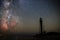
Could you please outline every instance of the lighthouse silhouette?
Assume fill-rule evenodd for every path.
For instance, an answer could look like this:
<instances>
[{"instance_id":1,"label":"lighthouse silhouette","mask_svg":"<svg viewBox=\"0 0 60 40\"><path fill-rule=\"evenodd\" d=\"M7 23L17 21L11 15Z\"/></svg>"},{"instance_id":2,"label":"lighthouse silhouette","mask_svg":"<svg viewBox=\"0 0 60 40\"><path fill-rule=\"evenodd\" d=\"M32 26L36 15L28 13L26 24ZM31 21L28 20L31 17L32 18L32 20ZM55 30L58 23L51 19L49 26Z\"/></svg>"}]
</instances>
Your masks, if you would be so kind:
<instances>
[{"instance_id":1,"label":"lighthouse silhouette","mask_svg":"<svg viewBox=\"0 0 60 40\"><path fill-rule=\"evenodd\" d=\"M40 24L41 36L43 33L43 29L42 25L43 21L41 17L40 18Z\"/></svg>"}]
</instances>

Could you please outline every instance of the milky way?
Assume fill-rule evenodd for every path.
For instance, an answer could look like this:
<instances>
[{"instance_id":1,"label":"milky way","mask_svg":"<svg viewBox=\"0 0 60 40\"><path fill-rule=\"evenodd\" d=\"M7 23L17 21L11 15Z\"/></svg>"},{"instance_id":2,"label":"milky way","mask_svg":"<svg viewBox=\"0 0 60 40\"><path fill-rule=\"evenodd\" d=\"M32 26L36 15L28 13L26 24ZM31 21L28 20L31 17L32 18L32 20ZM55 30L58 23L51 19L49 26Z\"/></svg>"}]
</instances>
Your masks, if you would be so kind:
<instances>
[{"instance_id":1,"label":"milky way","mask_svg":"<svg viewBox=\"0 0 60 40\"><path fill-rule=\"evenodd\" d=\"M9 0L4 0L3 3L3 11L2 9L3 13L2 12L3 16L2 14L1 24L1 28L3 32L6 31L8 31L10 28L15 26L16 24L16 19L14 19L14 17L11 19L10 19L12 15L12 13L11 4L12 0L8 1Z\"/></svg>"}]
</instances>

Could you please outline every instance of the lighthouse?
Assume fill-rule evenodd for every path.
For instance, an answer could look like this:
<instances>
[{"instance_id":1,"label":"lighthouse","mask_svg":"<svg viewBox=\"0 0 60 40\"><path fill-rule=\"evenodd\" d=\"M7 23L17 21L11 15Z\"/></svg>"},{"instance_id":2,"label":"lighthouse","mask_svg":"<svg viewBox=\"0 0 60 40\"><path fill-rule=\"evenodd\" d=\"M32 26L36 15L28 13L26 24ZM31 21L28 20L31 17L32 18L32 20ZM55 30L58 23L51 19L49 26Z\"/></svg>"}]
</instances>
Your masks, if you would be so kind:
<instances>
[{"instance_id":1,"label":"lighthouse","mask_svg":"<svg viewBox=\"0 0 60 40\"><path fill-rule=\"evenodd\" d=\"M42 18L40 18L40 23L41 35L43 34L43 30L42 23L42 21L43 23Z\"/></svg>"}]
</instances>

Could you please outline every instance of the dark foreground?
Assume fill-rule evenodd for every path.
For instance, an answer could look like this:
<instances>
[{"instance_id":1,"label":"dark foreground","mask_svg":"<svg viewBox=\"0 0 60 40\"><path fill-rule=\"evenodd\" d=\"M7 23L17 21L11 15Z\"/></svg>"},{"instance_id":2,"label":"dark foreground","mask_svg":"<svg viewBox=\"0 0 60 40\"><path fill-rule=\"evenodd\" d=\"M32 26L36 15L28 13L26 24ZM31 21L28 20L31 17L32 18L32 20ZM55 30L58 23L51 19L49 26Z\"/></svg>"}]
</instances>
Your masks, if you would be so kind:
<instances>
[{"instance_id":1,"label":"dark foreground","mask_svg":"<svg viewBox=\"0 0 60 40\"><path fill-rule=\"evenodd\" d=\"M42 35L40 34L34 35L22 34L10 34L2 36L0 36L0 40L60 40L60 33L56 33L50 32L51 33L47 33Z\"/></svg>"}]
</instances>

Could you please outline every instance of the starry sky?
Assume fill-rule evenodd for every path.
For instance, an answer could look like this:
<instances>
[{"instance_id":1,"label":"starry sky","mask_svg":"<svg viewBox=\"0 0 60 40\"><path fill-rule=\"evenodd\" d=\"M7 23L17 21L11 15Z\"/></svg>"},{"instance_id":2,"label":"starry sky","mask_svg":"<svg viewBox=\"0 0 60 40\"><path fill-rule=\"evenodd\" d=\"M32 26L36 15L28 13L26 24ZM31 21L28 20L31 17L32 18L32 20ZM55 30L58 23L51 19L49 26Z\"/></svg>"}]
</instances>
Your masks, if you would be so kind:
<instances>
[{"instance_id":1,"label":"starry sky","mask_svg":"<svg viewBox=\"0 0 60 40\"><path fill-rule=\"evenodd\" d=\"M59 19L60 15L59 12L60 14L59 9L60 11L60 5L58 0L13 0L12 4L13 14L14 16L15 14L17 18L18 15L19 20L19 24L14 28L16 32L20 32L21 34L21 32L26 33L39 33L40 30L39 19L41 16L43 20L43 30L45 30L47 32L52 32L50 31L55 32L60 32L60 17ZM4 1L0 0L0 10L3 10L1 8L2 6L2 2ZM1 11L0 12L1 14Z\"/></svg>"}]
</instances>

